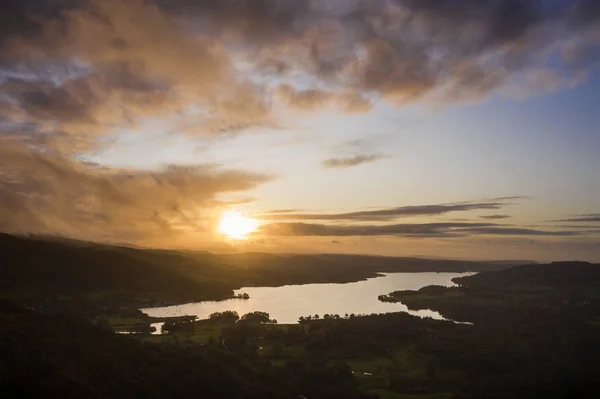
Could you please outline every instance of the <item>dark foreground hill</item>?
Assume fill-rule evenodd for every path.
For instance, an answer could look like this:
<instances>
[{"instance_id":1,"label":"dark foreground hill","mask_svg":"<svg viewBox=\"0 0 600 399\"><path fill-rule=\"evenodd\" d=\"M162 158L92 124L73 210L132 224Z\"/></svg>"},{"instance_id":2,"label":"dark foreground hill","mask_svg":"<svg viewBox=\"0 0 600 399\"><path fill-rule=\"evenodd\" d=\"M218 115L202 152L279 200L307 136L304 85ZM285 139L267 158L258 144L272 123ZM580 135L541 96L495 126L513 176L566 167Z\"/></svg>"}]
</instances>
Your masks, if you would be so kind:
<instances>
[{"instance_id":1,"label":"dark foreground hill","mask_svg":"<svg viewBox=\"0 0 600 399\"><path fill-rule=\"evenodd\" d=\"M119 294L129 296L153 295L158 299L182 300L203 299L221 299L232 295L231 287L219 282L189 278L174 266L178 259L174 254L163 254L118 247L74 242L60 242L23 238L0 234L0 252L2 259L0 266L0 290L16 299L25 299L34 296L41 300L59 295L64 297L86 295L86 296Z\"/></svg>"},{"instance_id":2,"label":"dark foreground hill","mask_svg":"<svg viewBox=\"0 0 600 399\"><path fill-rule=\"evenodd\" d=\"M287 368L274 368L267 362L237 355L213 345L205 346L182 344L144 344L123 336L116 335L110 330L104 330L71 316L46 315L0 300L0 393L3 398L90 398L182 398L297 399L301 394L310 391L313 398L371 398L357 390L350 369L332 364L307 365L304 373L293 373Z\"/></svg>"}]
</instances>

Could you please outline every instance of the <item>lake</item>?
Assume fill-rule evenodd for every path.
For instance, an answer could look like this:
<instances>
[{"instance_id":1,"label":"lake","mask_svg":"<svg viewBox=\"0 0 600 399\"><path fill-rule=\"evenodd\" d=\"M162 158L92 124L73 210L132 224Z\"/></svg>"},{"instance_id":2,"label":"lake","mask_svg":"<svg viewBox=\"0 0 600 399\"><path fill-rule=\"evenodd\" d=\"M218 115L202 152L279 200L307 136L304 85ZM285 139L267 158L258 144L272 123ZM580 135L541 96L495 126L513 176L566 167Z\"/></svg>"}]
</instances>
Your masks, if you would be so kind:
<instances>
[{"instance_id":1,"label":"lake","mask_svg":"<svg viewBox=\"0 0 600 399\"><path fill-rule=\"evenodd\" d=\"M471 275L475 273L432 273L387 273L380 277L354 283L336 284L322 284L290 285L278 287L245 287L235 291L236 294L248 293L251 299L232 299L218 302L208 301L163 307L140 309L151 317L168 317L194 315L202 319L207 318L211 313L229 310L237 311L240 316L253 311L264 311L269 313L271 318L277 320L279 324L297 323L300 316L332 314L343 316L347 314L362 314L404 312L421 317L430 317L436 319L444 319L438 312L430 310L411 311L402 303L386 303L378 301L378 296L399 290L416 290L429 285L437 285L450 286L454 285L451 280L456 277Z\"/></svg>"}]
</instances>

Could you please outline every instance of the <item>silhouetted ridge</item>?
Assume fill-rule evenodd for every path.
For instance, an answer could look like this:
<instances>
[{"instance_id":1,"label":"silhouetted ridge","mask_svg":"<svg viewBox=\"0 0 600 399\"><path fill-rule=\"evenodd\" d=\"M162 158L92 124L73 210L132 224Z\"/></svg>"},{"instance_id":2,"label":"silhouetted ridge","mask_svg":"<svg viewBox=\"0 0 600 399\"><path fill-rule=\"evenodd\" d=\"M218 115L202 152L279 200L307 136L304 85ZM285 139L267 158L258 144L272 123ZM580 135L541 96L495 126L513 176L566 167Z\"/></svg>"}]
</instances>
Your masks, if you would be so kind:
<instances>
[{"instance_id":1,"label":"silhouetted ridge","mask_svg":"<svg viewBox=\"0 0 600 399\"><path fill-rule=\"evenodd\" d=\"M294 284L354 282L380 276L380 272L459 272L503 269L507 266L476 262L353 255L282 255L262 253L217 254L153 249L142 249L99 244L56 238L30 238L0 234L0 250L5 260L0 265L0 294L37 308L82 309L113 307L126 302L128 306L146 306L231 298L233 290L247 285L264 286L280 286Z\"/></svg>"}]
</instances>

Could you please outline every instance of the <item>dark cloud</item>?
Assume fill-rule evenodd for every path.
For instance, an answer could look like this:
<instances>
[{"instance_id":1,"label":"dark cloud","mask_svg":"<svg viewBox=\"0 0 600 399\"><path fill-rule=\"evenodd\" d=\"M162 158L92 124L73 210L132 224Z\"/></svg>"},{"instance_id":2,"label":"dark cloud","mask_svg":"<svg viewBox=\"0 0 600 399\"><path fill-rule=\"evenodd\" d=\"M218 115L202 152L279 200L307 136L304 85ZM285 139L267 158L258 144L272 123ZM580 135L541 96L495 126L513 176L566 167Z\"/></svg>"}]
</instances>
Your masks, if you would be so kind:
<instances>
[{"instance_id":1,"label":"dark cloud","mask_svg":"<svg viewBox=\"0 0 600 399\"><path fill-rule=\"evenodd\" d=\"M415 236L428 236L432 235L436 236L448 232L453 229L473 227L491 227L495 224L483 223L439 223L417 224L372 225L331 225L299 223L274 223L261 226L260 231L266 235L279 236L386 236L390 235Z\"/></svg>"},{"instance_id":2,"label":"dark cloud","mask_svg":"<svg viewBox=\"0 0 600 399\"><path fill-rule=\"evenodd\" d=\"M192 108L197 125L196 133L218 133L224 131L240 131L252 126L265 126L271 124L270 109L261 89L248 80L237 77L229 55L220 43L213 38L194 34L181 20L166 13L150 1L85 0L69 3L68 12L32 12L30 17L38 27L4 35L0 74L1 90L12 106L1 115L16 123L33 123L38 131L44 131L50 139L75 136L74 142L83 142L92 147L99 142L106 142L105 136L124 128L135 129L147 119L185 117ZM66 2L48 0L43 3L47 6ZM65 138L64 147L70 142Z\"/></svg>"},{"instance_id":3,"label":"dark cloud","mask_svg":"<svg viewBox=\"0 0 600 399\"><path fill-rule=\"evenodd\" d=\"M568 236L579 235L579 232L567 231L548 231L528 229L518 228L494 227L472 227L461 230L466 233L474 235L480 234L487 235L514 235L518 236L522 235L527 236Z\"/></svg>"},{"instance_id":4,"label":"dark cloud","mask_svg":"<svg viewBox=\"0 0 600 399\"><path fill-rule=\"evenodd\" d=\"M545 227L550 227L560 229L600 229L600 225L590 225L586 223L583 223L579 225L561 225L547 226Z\"/></svg>"},{"instance_id":5,"label":"dark cloud","mask_svg":"<svg viewBox=\"0 0 600 399\"><path fill-rule=\"evenodd\" d=\"M396 207L373 210L368 210L355 212L328 214L315 214L281 213L274 215L262 215L257 217L263 220L329 220L352 221L380 221L393 220L401 217L418 216L427 216L440 215L452 212L467 212L477 210L494 210L501 209L507 204L500 202L484 202L472 203L445 204Z\"/></svg>"},{"instance_id":6,"label":"dark cloud","mask_svg":"<svg viewBox=\"0 0 600 399\"><path fill-rule=\"evenodd\" d=\"M62 13L73 8L82 2L75 0L3 0L2 5L2 12L0 12L0 46L2 46L6 40L16 35L21 35L27 37L34 37L42 33L44 20L61 18Z\"/></svg>"},{"instance_id":7,"label":"dark cloud","mask_svg":"<svg viewBox=\"0 0 600 399\"><path fill-rule=\"evenodd\" d=\"M367 163L370 163L378 160L384 158L384 156L380 154L369 154L365 155L356 155L351 157L339 158L331 158L323 161L323 166L327 168L345 168L352 167Z\"/></svg>"},{"instance_id":8,"label":"dark cloud","mask_svg":"<svg viewBox=\"0 0 600 399\"><path fill-rule=\"evenodd\" d=\"M498 227L498 225L489 223L436 223L414 224L372 225L333 225L298 223L274 223L261 226L260 232L269 236L321 236L334 237L357 236L399 236L415 238L453 238L480 235L519 236L570 236L579 235L579 233L570 231L549 231L515 228Z\"/></svg>"},{"instance_id":9,"label":"dark cloud","mask_svg":"<svg viewBox=\"0 0 600 399\"><path fill-rule=\"evenodd\" d=\"M102 75L95 74L72 78L59 86L50 83L34 82L30 80L13 78L4 82L0 88L11 93L12 99L18 104L20 113L13 112L12 117L16 117L24 123L37 127L35 132L46 131L47 144L67 144L79 141L86 142L92 145L99 144L99 138L111 131L113 126L131 126L136 117L153 115L172 109L173 100L169 94L157 86L134 77L132 73L123 69L113 70ZM30 136L33 132L28 132L24 136Z\"/></svg>"},{"instance_id":10,"label":"dark cloud","mask_svg":"<svg viewBox=\"0 0 600 399\"><path fill-rule=\"evenodd\" d=\"M489 215L485 216L478 216L483 219L493 220L497 220L510 218L510 216L508 215Z\"/></svg>"},{"instance_id":11,"label":"dark cloud","mask_svg":"<svg viewBox=\"0 0 600 399\"><path fill-rule=\"evenodd\" d=\"M550 222L560 222L581 223L587 223L600 222L600 214L584 214L582 215L576 215L576 217L572 218L553 220Z\"/></svg>"}]
</instances>

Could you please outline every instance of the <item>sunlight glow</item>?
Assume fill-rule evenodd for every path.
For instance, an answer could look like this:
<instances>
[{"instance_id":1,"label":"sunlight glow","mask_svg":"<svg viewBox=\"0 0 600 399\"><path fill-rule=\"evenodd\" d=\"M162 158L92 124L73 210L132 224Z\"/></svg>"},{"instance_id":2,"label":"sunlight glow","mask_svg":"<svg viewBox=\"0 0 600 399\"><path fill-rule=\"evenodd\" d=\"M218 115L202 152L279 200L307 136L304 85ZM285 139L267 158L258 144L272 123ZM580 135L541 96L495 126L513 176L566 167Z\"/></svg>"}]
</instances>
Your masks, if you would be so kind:
<instances>
[{"instance_id":1,"label":"sunlight glow","mask_svg":"<svg viewBox=\"0 0 600 399\"><path fill-rule=\"evenodd\" d=\"M257 220L246 217L234 210L224 212L220 219L218 230L219 233L226 236L231 239L242 240L246 240L248 235L253 232L258 228L259 224Z\"/></svg>"}]
</instances>

